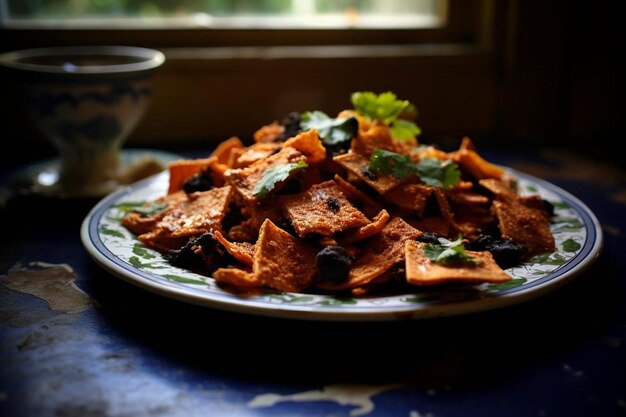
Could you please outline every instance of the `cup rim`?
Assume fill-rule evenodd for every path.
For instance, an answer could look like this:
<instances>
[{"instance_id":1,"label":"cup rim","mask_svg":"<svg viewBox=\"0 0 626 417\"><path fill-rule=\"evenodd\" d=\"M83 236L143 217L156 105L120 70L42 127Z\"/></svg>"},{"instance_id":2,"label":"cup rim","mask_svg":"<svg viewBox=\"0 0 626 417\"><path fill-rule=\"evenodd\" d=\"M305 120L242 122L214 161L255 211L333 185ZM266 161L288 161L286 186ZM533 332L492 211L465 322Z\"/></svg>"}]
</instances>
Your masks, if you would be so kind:
<instances>
[{"instance_id":1,"label":"cup rim","mask_svg":"<svg viewBox=\"0 0 626 417\"><path fill-rule=\"evenodd\" d=\"M51 74L60 74L99 75L129 73L133 73L151 70L161 66L165 60L165 55L160 51L148 48L131 46L107 45L95 45L91 46L74 46L48 47L25 49L0 54L0 65L17 70ZM119 64L91 65L71 66L39 64L23 62L25 58L42 57L50 57L55 55L96 56L115 56L139 58L143 60L136 62Z\"/></svg>"}]
</instances>

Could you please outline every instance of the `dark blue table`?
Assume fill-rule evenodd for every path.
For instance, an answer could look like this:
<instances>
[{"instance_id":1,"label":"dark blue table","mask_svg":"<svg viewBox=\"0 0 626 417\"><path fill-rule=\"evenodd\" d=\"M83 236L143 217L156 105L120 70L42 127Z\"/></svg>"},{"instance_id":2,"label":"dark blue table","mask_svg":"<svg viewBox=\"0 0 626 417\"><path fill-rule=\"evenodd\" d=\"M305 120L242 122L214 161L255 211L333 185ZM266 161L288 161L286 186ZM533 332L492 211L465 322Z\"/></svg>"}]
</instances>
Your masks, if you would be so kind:
<instances>
[{"instance_id":1,"label":"dark blue table","mask_svg":"<svg viewBox=\"0 0 626 417\"><path fill-rule=\"evenodd\" d=\"M1 214L0 279L0 416L34 416L365 416L440 417L465 416L626 416L626 173L618 168L564 153L521 154L502 150L484 151L487 159L534 174L560 186L585 202L599 218L606 238L602 255L589 270L555 292L513 307L462 316L407 322L361 323L305 322L240 315L186 304L149 293L117 279L99 267L84 250L79 235L80 224L95 201L55 201L24 198L4 200Z\"/></svg>"}]
</instances>

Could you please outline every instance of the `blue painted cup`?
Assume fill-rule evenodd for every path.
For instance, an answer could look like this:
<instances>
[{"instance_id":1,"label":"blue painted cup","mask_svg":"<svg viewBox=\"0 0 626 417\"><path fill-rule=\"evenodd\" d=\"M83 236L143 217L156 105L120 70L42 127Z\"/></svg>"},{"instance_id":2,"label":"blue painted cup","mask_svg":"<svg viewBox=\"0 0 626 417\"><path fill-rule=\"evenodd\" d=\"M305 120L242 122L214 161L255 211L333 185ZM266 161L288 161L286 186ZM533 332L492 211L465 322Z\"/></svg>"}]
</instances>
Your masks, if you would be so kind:
<instances>
[{"instance_id":1,"label":"blue painted cup","mask_svg":"<svg viewBox=\"0 0 626 417\"><path fill-rule=\"evenodd\" d=\"M38 48L11 52L0 55L0 64L11 71L23 85L29 114L37 128L50 140L59 152L59 166L58 181L54 186L57 193L73 196L102 195L117 188L117 180L121 174L121 149L124 142L144 115L151 98L151 82L154 72L166 60L162 52L151 49L125 46L77 46Z\"/></svg>"}]
</instances>

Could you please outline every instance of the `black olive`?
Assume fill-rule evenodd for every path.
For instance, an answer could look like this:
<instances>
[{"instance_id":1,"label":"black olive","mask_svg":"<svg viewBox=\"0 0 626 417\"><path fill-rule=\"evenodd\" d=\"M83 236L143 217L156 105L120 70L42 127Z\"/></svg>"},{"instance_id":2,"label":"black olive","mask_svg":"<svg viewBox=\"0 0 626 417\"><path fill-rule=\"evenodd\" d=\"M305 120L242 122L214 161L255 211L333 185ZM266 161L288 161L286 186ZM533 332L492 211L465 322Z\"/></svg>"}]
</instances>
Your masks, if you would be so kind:
<instances>
[{"instance_id":1,"label":"black olive","mask_svg":"<svg viewBox=\"0 0 626 417\"><path fill-rule=\"evenodd\" d=\"M190 240L183 246L179 249L172 249L167 251L164 256L168 262L175 266L194 271L212 271L224 265L226 259L225 252L214 238L212 233L205 233L195 238Z\"/></svg>"},{"instance_id":2,"label":"black olive","mask_svg":"<svg viewBox=\"0 0 626 417\"><path fill-rule=\"evenodd\" d=\"M476 251L489 251L498 265L504 269L512 267L520 263L527 254L529 249L524 245L518 242L513 241L509 239L503 239L488 235L480 235L477 239L468 245L468 249Z\"/></svg>"},{"instance_id":3,"label":"black olive","mask_svg":"<svg viewBox=\"0 0 626 417\"><path fill-rule=\"evenodd\" d=\"M183 187L185 193L189 194L195 192L206 191L214 188L213 182L209 172L208 171L204 171L194 175L189 178L184 182Z\"/></svg>"},{"instance_id":4,"label":"black olive","mask_svg":"<svg viewBox=\"0 0 626 417\"><path fill-rule=\"evenodd\" d=\"M283 120L281 124L284 128L283 133L279 136L278 141L285 141L290 138L295 136L301 132L300 119L300 114L297 112L292 112Z\"/></svg>"},{"instance_id":5,"label":"black olive","mask_svg":"<svg viewBox=\"0 0 626 417\"><path fill-rule=\"evenodd\" d=\"M327 246L318 253L316 257L316 265L321 279L336 282L340 282L345 281L348 277L352 260L344 248L339 246Z\"/></svg>"},{"instance_id":6,"label":"black olive","mask_svg":"<svg viewBox=\"0 0 626 417\"><path fill-rule=\"evenodd\" d=\"M555 208L553 204L550 201L543 199L543 204L549 216L550 217L554 216L554 212Z\"/></svg>"},{"instance_id":7,"label":"black olive","mask_svg":"<svg viewBox=\"0 0 626 417\"><path fill-rule=\"evenodd\" d=\"M415 240L417 240L417 241L430 244L440 244L439 239L441 236L435 233L429 232L425 232Z\"/></svg>"}]
</instances>

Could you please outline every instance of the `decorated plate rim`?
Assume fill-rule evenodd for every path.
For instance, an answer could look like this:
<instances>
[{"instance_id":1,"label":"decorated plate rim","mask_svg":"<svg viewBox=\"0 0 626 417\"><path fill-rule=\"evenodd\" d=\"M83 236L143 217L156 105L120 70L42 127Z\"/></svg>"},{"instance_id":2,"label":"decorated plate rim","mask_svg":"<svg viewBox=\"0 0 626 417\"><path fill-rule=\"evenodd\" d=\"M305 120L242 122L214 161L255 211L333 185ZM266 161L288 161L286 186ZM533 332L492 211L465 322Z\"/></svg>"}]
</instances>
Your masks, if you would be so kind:
<instances>
[{"instance_id":1,"label":"decorated plate rim","mask_svg":"<svg viewBox=\"0 0 626 417\"><path fill-rule=\"evenodd\" d=\"M121 252L105 242L107 237L100 228L108 221L106 215L116 205L132 199L135 194L147 193L151 187L161 192L153 195L145 200L165 193L168 179L167 171L152 176L108 195L93 207L83 221L81 228L81 237L84 247L95 261L106 270L132 284L157 294L189 303L239 313L303 320L338 321L377 321L407 319L419 319L468 314L505 307L536 298L560 287L592 265L602 251L603 243L602 229L594 213L578 198L561 188L547 181L505 166L508 172L519 180L524 186L537 192L558 198L566 213L577 216L571 220L580 222L581 233L573 236L580 239L584 231L584 242L573 242L575 249L570 253L559 251L553 253L562 264L558 265L550 272L536 279L517 278L515 271L507 270L515 279L524 280L520 285L509 288L505 286L496 291L489 291L484 283L481 290L474 286L442 287L433 291L366 297L344 298L317 294L283 293L268 291L258 296L242 296L219 288L212 278L171 267L177 270L177 277L188 277L188 283L173 281L153 271L142 270L121 256ZM127 230L120 242L136 242ZM149 255L158 261L166 262L161 255L154 251ZM535 273L533 266L522 265L530 274ZM432 298L433 294L443 296L443 302ZM203 279L206 285L188 284ZM460 299L455 299L454 291L460 290ZM319 301L315 303L297 302L311 299ZM464 300L464 292L474 294ZM444 299L452 293L452 299Z\"/></svg>"}]
</instances>

